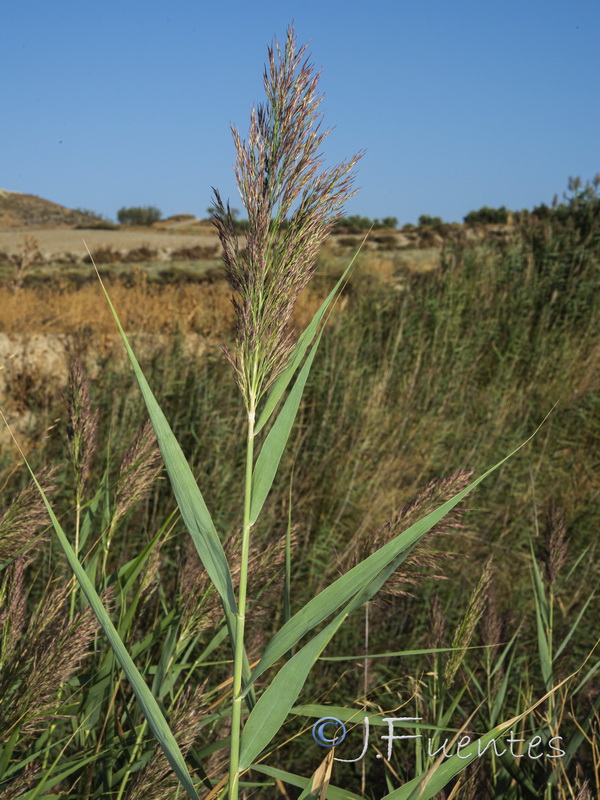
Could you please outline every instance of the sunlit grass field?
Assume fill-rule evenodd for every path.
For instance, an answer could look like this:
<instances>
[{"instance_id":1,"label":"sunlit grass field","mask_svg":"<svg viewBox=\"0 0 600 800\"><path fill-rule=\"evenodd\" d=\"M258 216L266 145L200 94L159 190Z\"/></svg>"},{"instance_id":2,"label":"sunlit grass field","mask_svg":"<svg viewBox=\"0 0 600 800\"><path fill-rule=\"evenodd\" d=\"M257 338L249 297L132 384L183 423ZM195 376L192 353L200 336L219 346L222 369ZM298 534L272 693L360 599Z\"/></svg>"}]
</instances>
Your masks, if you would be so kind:
<instances>
[{"instance_id":1,"label":"sunlit grass field","mask_svg":"<svg viewBox=\"0 0 600 800\"><path fill-rule=\"evenodd\" d=\"M325 651L282 730L270 747L269 770L246 775L245 797L299 797L284 773L310 777L328 753L313 740L310 728L329 706L355 708L357 727L334 752L342 760L361 755L364 715L373 715L369 749L361 761L333 764L331 784L364 797L378 798L427 769L431 762L418 740L394 741L389 762L381 716L416 717L445 729L449 741L460 728L477 735L519 714L577 669L579 673L513 727L523 757L482 755L439 797L592 798L598 790L598 657L591 653L597 641L597 533L600 522L598 447L600 428L599 235L580 242L572 231L539 225L511 244L447 247L440 270L403 275L395 288L364 260L342 296L325 332L272 493L254 533L250 573L253 600L248 655L251 664L282 620L286 535L291 549L292 613L374 547L381 525L415 498L420 512L458 490L471 470L478 475L541 428L531 442L473 492L439 535L429 535L422 559L406 566L389 591L354 615ZM204 795L226 775L232 655L224 641L222 611L185 533L147 430L138 435L147 415L129 366L97 344L111 324L99 289L91 283L79 290L22 289L17 311L33 332L42 312L67 320L66 331L90 327L72 351L84 370L65 382L14 375L6 391L5 411L28 409L28 459L47 487L64 530L77 532L81 559L168 720ZM15 451L4 445L0 455L2 487L0 534L2 649L0 728L2 797L182 798L128 686L84 602L34 493L18 496L28 482ZM136 330L166 334L158 349L139 357L148 380L185 453L219 530L236 535L244 476L244 409L219 346L232 340L232 313L219 283L151 287L140 272L132 283L109 286L113 302L135 346ZM331 286L331 263L324 264L300 302L294 322L302 330ZM97 425L82 472L82 453L73 448L73 405ZM565 755L557 759L527 757L527 743L538 733L545 743L559 735ZM185 336L202 333L207 345L195 358L185 351ZM2 320L9 332L18 330L17 312L6 305ZM433 648L455 650L402 656L394 653Z\"/></svg>"}]
</instances>

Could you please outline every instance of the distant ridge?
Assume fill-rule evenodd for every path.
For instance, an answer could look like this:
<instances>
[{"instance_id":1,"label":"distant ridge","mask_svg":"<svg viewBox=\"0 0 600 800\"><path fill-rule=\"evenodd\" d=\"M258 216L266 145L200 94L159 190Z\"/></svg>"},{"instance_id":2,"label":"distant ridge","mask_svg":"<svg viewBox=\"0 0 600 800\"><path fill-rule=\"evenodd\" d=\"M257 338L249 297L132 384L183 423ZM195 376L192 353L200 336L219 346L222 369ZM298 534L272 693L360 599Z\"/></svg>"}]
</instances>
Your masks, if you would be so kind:
<instances>
[{"instance_id":1,"label":"distant ridge","mask_svg":"<svg viewBox=\"0 0 600 800\"><path fill-rule=\"evenodd\" d=\"M33 195L0 189L0 229L27 228L46 228L69 227L96 223L99 221L93 215L71 210L58 204Z\"/></svg>"}]
</instances>

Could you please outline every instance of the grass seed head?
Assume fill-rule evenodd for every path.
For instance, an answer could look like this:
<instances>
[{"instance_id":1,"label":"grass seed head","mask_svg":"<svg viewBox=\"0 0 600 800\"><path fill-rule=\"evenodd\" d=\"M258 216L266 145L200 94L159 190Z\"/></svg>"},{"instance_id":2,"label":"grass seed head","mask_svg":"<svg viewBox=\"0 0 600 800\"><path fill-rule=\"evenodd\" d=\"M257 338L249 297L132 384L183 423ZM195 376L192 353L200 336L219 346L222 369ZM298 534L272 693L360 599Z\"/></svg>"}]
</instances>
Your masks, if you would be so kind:
<instances>
[{"instance_id":1,"label":"grass seed head","mask_svg":"<svg viewBox=\"0 0 600 800\"><path fill-rule=\"evenodd\" d=\"M433 480L410 502L401 507L390 520L378 529L355 541L354 546L348 549L351 555L349 567L354 566L385 545L399 534L406 530L429 512L438 507L468 486L472 479L472 471L459 471L444 479ZM441 564L449 559L452 554L434 550L431 545L435 537L442 535L449 535L463 529L462 518L463 510L459 507L455 507L438 523L431 528L382 588L381 593L397 596L408 594L408 588L426 579L446 579L439 571Z\"/></svg>"},{"instance_id":2,"label":"grass seed head","mask_svg":"<svg viewBox=\"0 0 600 800\"><path fill-rule=\"evenodd\" d=\"M157 745L153 757L143 769L138 772L127 795L127 800L165 800L165 798L178 796L178 781L161 747ZM188 689L180 694L170 716L169 725L183 755L188 753L198 735L200 722L205 713L208 704L204 693L206 680L192 689Z\"/></svg>"},{"instance_id":3,"label":"grass seed head","mask_svg":"<svg viewBox=\"0 0 600 800\"><path fill-rule=\"evenodd\" d=\"M446 628L444 615L438 591L433 596L431 611L431 625L428 634L428 647L433 648L445 647L445 636Z\"/></svg>"},{"instance_id":4,"label":"grass seed head","mask_svg":"<svg viewBox=\"0 0 600 800\"><path fill-rule=\"evenodd\" d=\"M283 53L277 41L268 52L269 63L263 76L267 102L252 110L248 140L243 140L236 128L232 129L237 155L235 173L241 198L248 215L247 246L241 250L235 222L229 206L224 204L218 191L214 189L213 218L222 245L226 278L234 292L232 300L236 315L236 353L225 352L235 371L236 379L248 409L253 409L287 363L295 342L287 326L297 298L312 276L318 251L331 226L341 216L343 203L352 195L353 168L361 154L328 170L318 149L330 131L321 129L320 96L317 92L319 75L305 58L306 46L297 48L293 27L289 27Z\"/></svg>"},{"instance_id":5,"label":"grass seed head","mask_svg":"<svg viewBox=\"0 0 600 800\"><path fill-rule=\"evenodd\" d=\"M481 624L481 632L483 643L489 647L487 651L489 655L490 663L494 661L499 653L500 647L504 637L506 618L501 615L497 596L493 582L490 581L485 611L482 617ZM500 687L504 674L504 667L503 663L496 663L494 668L493 685L494 693Z\"/></svg>"},{"instance_id":6,"label":"grass seed head","mask_svg":"<svg viewBox=\"0 0 600 800\"><path fill-rule=\"evenodd\" d=\"M115 492L115 508L112 524L114 528L117 521L127 513L134 505L147 497L156 479L162 468L162 460L153 429L149 419L145 421L122 460L119 479Z\"/></svg>"},{"instance_id":7,"label":"grass seed head","mask_svg":"<svg viewBox=\"0 0 600 800\"><path fill-rule=\"evenodd\" d=\"M451 654L444 671L444 682L446 686L450 685L464 659L466 649L469 645L475 629L485 610L492 574L493 560L491 556L486 563L481 577L471 595L466 613L456 631L452 643L452 647L456 648Z\"/></svg>"},{"instance_id":8,"label":"grass seed head","mask_svg":"<svg viewBox=\"0 0 600 800\"><path fill-rule=\"evenodd\" d=\"M27 596L24 583L25 560L23 556L19 556L4 574L4 578L0 591L0 630L2 634L0 641L0 670L4 663L10 659L12 654L15 650L21 636L26 621L27 603Z\"/></svg>"},{"instance_id":9,"label":"grass seed head","mask_svg":"<svg viewBox=\"0 0 600 800\"><path fill-rule=\"evenodd\" d=\"M69 601L69 589L66 585L60 588L47 591L44 604L30 619L27 628L3 661L0 677L0 695L3 699L0 709L0 741L6 741L17 725L22 735L28 735L37 731L50 719L54 718L56 710L60 704L60 686L71 678L82 659L89 654L91 643L99 628L98 622L90 606L70 620L68 615ZM104 603L110 600L111 590L107 590L101 595Z\"/></svg>"},{"instance_id":10,"label":"grass seed head","mask_svg":"<svg viewBox=\"0 0 600 800\"><path fill-rule=\"evenodd\" d=\"M98 411L92 408L90 388L91 384L90 380L85 374L83 366L79 359L74 358L70 361L68 382L66 392L66 399L68 410L68 421L66 430L67 438L67 450L76 475L76 494L78 498L82 497L86 482L89 476L91 461L97 445L96 440L98 421Z\"/></svg>"},{"instance_id":11,"label":"grass seed head","mask_svg":"<svg viewBox=\"0 0 600 800\"><path fill-rule=\"evenodd\" d=\"M48 513L35 482L31 482L16 496L8 507L0 516L0 562L25 553L48 538L45 532L40 533L40 529L48 525L49 521ZM38 481L47 497L51 497L56 490L54 480L57 470L53 468L43 468L38 475Z\"/></svg>"},{"instance_id":12,"label":"grass seed head","mask_svg":"<svg viewBox=\"0 0 600 800\"><path fill-rule=\"evenodd\" d=\"M546 523L543 538L542 551L542 558L548 583L553 590L558 576L565 562L568 546L566 525L563 512L557 505L551 503L548 508L546 516Z\"/></svg>"},{"instance_id":13,"label":"grass seed head","mask_svg":"<svg viewBox=\"0 0 600 800\"><path fill-rule=\"evenodd\" d=\"M33 761L28 763L15 779L12 780L9 784L2 788L2 792L0 796L2 800L16 800L25 796L27 792L31 791L38 780L38 776L42 769L41 758L38 762Z\"/></svg>"}]
</instances>

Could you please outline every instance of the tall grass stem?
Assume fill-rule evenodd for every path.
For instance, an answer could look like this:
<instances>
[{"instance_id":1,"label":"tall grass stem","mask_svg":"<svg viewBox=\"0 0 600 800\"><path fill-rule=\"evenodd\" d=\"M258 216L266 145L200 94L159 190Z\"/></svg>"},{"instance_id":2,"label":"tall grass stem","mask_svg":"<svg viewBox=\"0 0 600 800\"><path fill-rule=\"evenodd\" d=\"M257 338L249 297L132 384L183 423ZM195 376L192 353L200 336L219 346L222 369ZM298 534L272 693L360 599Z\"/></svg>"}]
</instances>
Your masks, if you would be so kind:
<instances>
[{"instance_id":1,"label":"tall grass stem","mask_svg":"<svg viewBox=\"0 0 600 800\"><path fill-rule=\"evenodd\" d=\"M237 800L239 791L239 761L241 734L242 687L246 606L249 550L250 545L252 488L254 449L255 401L251 397L248 419L244 508L238 601L234 666L233 695L231 727L230 766L230 775L229 796L230 800Z\"/></svg>"}]
</instances>

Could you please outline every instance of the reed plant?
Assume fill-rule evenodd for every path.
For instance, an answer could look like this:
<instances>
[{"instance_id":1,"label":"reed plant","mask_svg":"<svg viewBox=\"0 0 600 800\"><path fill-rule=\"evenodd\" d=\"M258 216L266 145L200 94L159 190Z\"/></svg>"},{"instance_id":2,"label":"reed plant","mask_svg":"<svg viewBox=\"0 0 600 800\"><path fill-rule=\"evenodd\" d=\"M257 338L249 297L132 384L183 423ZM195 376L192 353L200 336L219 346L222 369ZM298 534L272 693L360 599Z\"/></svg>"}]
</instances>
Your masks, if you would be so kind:
<instances>
[{"instance_id":1,"label":"reed plant","mask_svg":"<svg viewBox=\"0 0 600 800\"><path fill-rule=\"evenodd\" d=\"M332 395L332 382L347 383L340 404L326 405L309 460L322 483L321 463L348 433L348 397L366 401L363 422L376 430L398 386L397 361L416 344L402 335L411 318L395 319L393 338L379 338L392 311L383 303L373 312L358 351L340 354L323 327L351 272L348 266L299 338L288 326L294 303L314 273L318 248L352 192L352 172L358 157L327 170L318 151L327 133L320 128L318 80L290 28L284 47L272 46L265 75L266 103L253 112L247 141L234 130L237 180L249 220L245 247L239 240L230 209L215 191L213 205L237 322L236 342L225 350L243 403L228 431L198 385L167 364L173 393L186 396L186 417L176 422L182 438L204 409L226 441L233 462L224 490L214 478L202 494L190 464L150 386L109 300L150 419L131 443L114 478L104 468L97 490L90 487L89 463L97 445L96 419L82 370L74 362L68 389L70 415L67 444L75 477L73 534L67 535L51 504L48 475L32 477L79 589L69 596L45 594L61 623L46 628L40 608L31 620L29 642L32 674L4 673L9 699L31 683L31 702L9 705L0 768L4 797L43 797L76 775L70 795L128 800L178 795L177 781L190 798L240 797L286 785L299 788L301 797L359 797L332 785L333 749L309 778L265 761L289 714L307 719L334 713L328 704L295 705L316 662L350 617L362 609L373 628L378 593L403 598L423 588L423 574L448 562L440 552L417 549L424 539L431 549L445 532L456 536L462 522L455 516L458 504L507 458L475 477L464 471L429 484L414 502L350 532L348 552L328 570L295 572L291 559L301 546L295 515L289 448L300 467L303 455L294 425L299 413L307 430L320 391ZM489 711L487 731L477 742L485 747L514 725L533 720L537 708L548 708L551 731L559 722L553 697L569 683L553 669L564 642L553 652L552 611L563 550L560 533L549 534L549 567L544 576L533 568L544 698L536 700L529 680L515 698L507 689L515 641L506 645L490 622L487 645L493 656L483 672L490 685L480 699ZM426 648L432 681L414 671L415 697L433 721L416 729L450 729L455 715L463 718L456 735L473 717L463 689L448 697L458 675L468 674L467 655L484 612L493 566L486 564L451 638L444 643L442 611L434 613L436 635ZM114 548L128 516L154 489L159 470L154 435L188 536L175 582L161 579L175 520L167 515L132 557L115 561ZM469 327L465 284L457 283L414 327L431 349L419 357L431 361L424 383L417 364L403 387L426 416L433 411L423 397L435 371ZM11 570L0 615L5 627L5 663L11 665L24 620L23 557L36 541L41 513L29 487L28 517L20 500L9 514L8 558ZM385 798L434 797L477 759L466 755L430 762L416 749L412 778L387 759ZM483 383L494 367L484 346L464 358ZM319 348L335 365L329 385L313 381ZM53 714L54 722L27 753L18 744ZM265 601L276 630L249 627L260 619L257 601ZM514 766L497 766L507 800L514 785ZM348 440L345 451L372 461L369 444ZM356 707L335 707L335 717L347 722L356 718ZM531 325L551 325L542 308L532 307ZM284 576L281 603L274 599L272 582L278 571ZM87 656L95 663L78 681L73 670ZM474 696L485 683L474 669L467 685ZM37 658L50 631L60 647ZM344 506L350 506L355 473L349 471ZM360 695L366 708L370 677L365 669ZM448 375L443 390L454 390L464 375ZM506 355L503 378L522 367ZM580 680L578 692L597 674L597 663ZM494 343L506 330L502 319L499 331L484 331ZM200 751L193 745L200 731L209 739ZM108 651L95 635L99 624L108 640ZM368 714L373 725L384 725L382 713ZM404 650L387 657L412 658L419 654ZM384 352L385 365L363 357ZM332 554L332 542L322 537L318 546ZM583 729L586 736L594 722L594 706ZM312 598L302 587L301 576L315 589ZM391 779L401 771L405 780L398 788ZM340 509L346 527L357 521ZM57 731L64 714L73 724ZM523 796L535 785L526 775ZM48 656L61 666L51 674ZM63 753L75 745L77 753L64 759ZM204 446L197 458L213 458ZM474 796L475 777L471 776L468 791ZM278 493L273 510L265 501ZM228 641L229 659L219 648ZM215 742L219 725L226 736ZM338 656L353 665L356 656ZM367 380L379 365L376 382ZM424 293L437 291L433 280Z\"/></svg>"}]
</instances>

